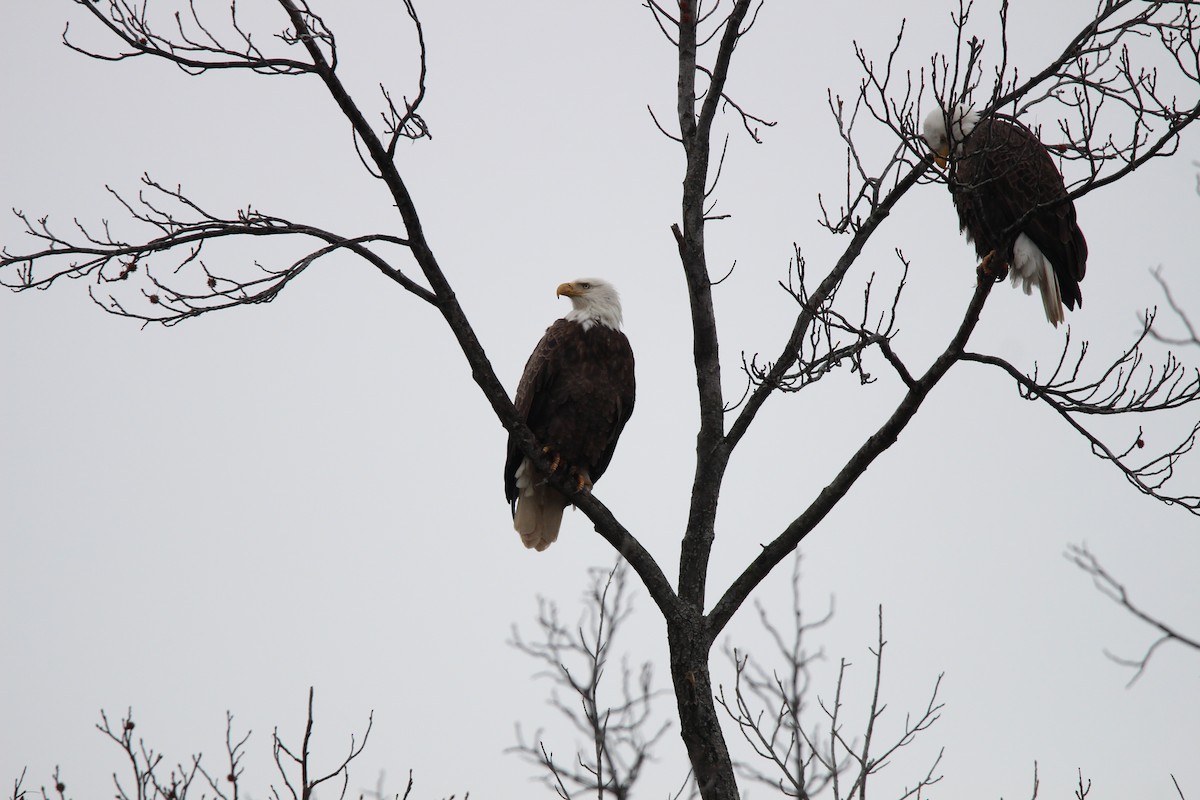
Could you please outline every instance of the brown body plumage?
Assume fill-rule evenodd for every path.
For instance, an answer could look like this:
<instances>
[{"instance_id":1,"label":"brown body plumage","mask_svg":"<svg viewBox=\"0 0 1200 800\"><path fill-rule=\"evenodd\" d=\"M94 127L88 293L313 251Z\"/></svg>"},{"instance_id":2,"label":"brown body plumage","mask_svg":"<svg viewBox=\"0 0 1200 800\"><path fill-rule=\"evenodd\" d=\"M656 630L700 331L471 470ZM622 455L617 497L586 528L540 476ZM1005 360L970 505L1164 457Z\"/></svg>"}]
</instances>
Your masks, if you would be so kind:
<instances>
[{"instance_id":1,"label":"brown body plumage","mask_svg":"<svg viewBox=\"0 0 1200 800\"><path fill-rule=\"evenodd\" d=\"M1022 281L1027 294L1036 286L1042 295L1047 317L1056 326L1063 318L1062 305L1071 310L1081 305L1080 282L1086 273L1087 245L1062 178L1048 150L1030 130L1015 120L998 115L982 118L958 108L952 126L953 136L946 136L945 118L940 110L931 113L925 124L925 139L944 157L954 140L950 186L962 229L973 243L980 259L992 253L993 262L1013 268L1013 284Z\"/></svg>"},{"instance_id":2,"label":"brown body plumage","mask_svg":"<svg viewBox=\"0 0 1200 800\"><path fill-rule=\"evenodd\" d=\"M605 473L613 455L619 437L632 412L635 396L634 357L626 336L620 331L620 305L610 285L596 279L582 279L559 287L559 293L571 297L576 310L549 327L529 358L516 392L515 408L538 440L584 492ZM542 551L557 538L562 511L570 500L546 483L544 475L537 474L510 436L504 473L506 498L513 506L514 524L526 546Z\"/></svg>"}]
</instances>

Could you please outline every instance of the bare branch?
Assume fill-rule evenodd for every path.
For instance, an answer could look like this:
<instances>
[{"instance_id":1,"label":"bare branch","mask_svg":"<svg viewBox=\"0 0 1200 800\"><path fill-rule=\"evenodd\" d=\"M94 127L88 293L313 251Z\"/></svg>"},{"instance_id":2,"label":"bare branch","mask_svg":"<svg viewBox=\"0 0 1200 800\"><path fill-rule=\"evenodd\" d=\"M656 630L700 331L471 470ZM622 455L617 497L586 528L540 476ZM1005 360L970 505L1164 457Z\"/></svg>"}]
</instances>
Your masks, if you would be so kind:
<instances>
[{"instance_id":1,"label":"bare branch","mask_svg":"<svg viewBox=\"0 0 1200 800\"><path fill-rule=\"evenodd\" d=\"M158 234L149 239L131 240L116 235L106 220L95 233L77 221L75 238L57 233L46 216L34 221L22 212L15 212L29 236L38 241L42 249L20 253L0 250L0 270L15 266L17 280L2 283L15 290L46 289L62 278L91 278L91 297L107 312L168 326L210 311L274 300L281 290L317 259L343 249L357 255L405 289L428 303L435 303L434 295L387 261L370 245L389 245L408 249L409 241L384 233L346 238L313 226L294 223L247 207L230 216L219 216L202 208L179 188L169 188L145 174L136 201L109 190L135 223ZM210 268L202 257L206 244L239 237L291 237L295 239L315 239L327 243L281 268L270 268L258 264L220 271ZM140 292L144 305L130 305ZM164 257L170 259L166 268L158 268Z\"/></svg>"},{"instance_id":2,"label":"bare branch","mask_svg":"<svg viewBox=\"0 0 1200 800\"><path fill-rule=\"evenodd\" d=\"M117 61L143 56L160 58L172 63L188 74L198 75L210 70L243 69L267 75L301 75L315 72L314 64L290 58L267 55L241 26L237 16L236 0L230 4L229 17L225 22L225 30L217 34L213 26L201 18L194 0L189 0L187 16L178 12L173 15L173 31L163 34L148 13L148 6L124 0L106 0L102 3L89 0L75 0L76 4L85 9L122 43L125 49L112 53L103 53L75 43L71 38L69 24L62 34L63 43L71 49L98 60ZM332 33L327 30L321 18L306 9L308 35L328 49L335 61L336 48ZM300 35L294 30L285 30L273 37L285 45L297 45Z\"/></svg>"},{"instance_id":3,"label":"bare branch","mask_svg":"<svg viewBox=\"0 0 1200 800\"><path fill-rule=\"evenodd\" d=\"M714 636L722 629L748 595L784 557L794 549L800 542L846 494L871 463L891 446L918 411L928 394L944 376L951 366L962 358L965 345L978 322L980 313L993 285L992 281L981 278L957 331L946 347L921 378L913 383L889 418L850 458L830 483L825 486L805 511L771 542L763 547L759 554L733 582L707 616L709 631Z\"/></svg>"},{"instance_id":4,"label":"bare branch","mask_svg":"<svg viewBox=\"0 0 1200 800\"><path fill-rule=\"evenodd\" d=\"M556 603L539 597L538 636L530 641L522 637L514 625L510 645L539 662L543 668L534 676L550 679L554 686L549 703L585 742L576 741L575 765L555 759L540 730L527 740L518 724L516 745L509 750L543 769L542 780L564 798L572 796L568 787L601 797L605 794L618 798L628 797L669 724L653 722L653 701L661 692L653 688L653 668L648 660L635 669L622 658L620 695L617 701L601 699L601 686L612 652L613 644L632 610L625 564L620 560L609 570L591 569L590 587L585 596L582 619L575 627L561 621ZM560 696L559 689L566 691L567 697Z\"/></svg>"},{"instance_id":5,"label":"bare branch","mask_svg":"<svg viewBox=\"0 0 1200 800\"><path fill-rule=\"evenodd\" d=\"M389 138L387 152L389 159L394 159L398 142L402 139L414 141L424 138L432 138L427 124L417 111L426 95L427 53L424 31L412 0L403 0L406 11L413 24L418 39L419 59L418 89L415 97L411 102L405 97L403 101L405 109L403 113L399 112L389 93L381 84L380 88L388 107L388 112L384 115L385 133Z\"/></svg>"},{"instance_id":6,"label":"bare branch","mask_svg":"<svg viewBox=\"0 0 1200 800\"><path fill-rule=\"evenodd\" d=\"M1143 329L1129 348L1096 378L1086 379L1080 377L1088 347L1085 341L1072 360L1069 332L1057 365L1049 378L1040 381L1036 367L1031 375L1027 375L997 356L965 353L962 359L1000 368L1016 381L1021 398L1043 401L1089 443L1095 455L1114 464L1137 490L1169 505L1177 505L1194 514L1200 514L1200 494L1167 492L1166 485L1174 477L1176 464L1192 450L1200 433L1200 421L1191 426L1175 444L1169 444L1148 455L1140 455L1146 444L1144 431L1140 426L1128 446L1119 448L1106 443L1082 421L1088 417L1142 414L1182 408L1200 401L1200 370L1184 368L1169 352L1161 366L1146 365L1142 346L1153 324L1154 313L1147 313Z\"/></svg>"},{"instance_id":7,"label":"bare branch","mask_svg":"<svg viewBox=\"0 0 1200 800\"><path fill-rule=\"evenodd\" d=\"M883 768L900 749L907 746L937 721L943 706L937 699L941 676L937 680L924 712L915 718L908 715L898 736L877 755L871 749L877 737L876 726L887 707L881 701L883 652L882 613L880 608L878 644L871 651L875 660L875 677L861 744L846 733L841 715L843 681L850 664L842 658L832 705L817 700L830 728L824 745L817 729L810 735L802 726L781 721L799 713L797 700L776 694L778 704L770 717L750 706L749 697L758 693L742 689L751 682L746 676L749 656L736 656L734 700L731 704L722 689L718 701L734 721L756 755L774 765L777 771L774 780L753 770L750 776L779 790L786 796L807 799L830 787L836 800L866 797L868 778ZM937 771L942 755L940 751L929 768L900 798L920 797L926 788L941 780ZM779 736L781 728L788 731L787 736Z\"/></svg>"},{"instance_id":8,"label":"bare branch","mask_svg":"<svg viewBox=\"0 0 1200 800\"><path fill-rule=\"evenodd\" d=\"M811 664L824 656L824 649L808 650L809 635L829 622L833 613L833 603L824 616L811 622L805 620L800 599L800 555L798 550L793 561L791 623L782 629L772 622L765 606L755 602L760 623L776 647L770 670L727 644L725 651L736 671L732 705L721 687L718 701L734 721L753 752L776 768L766 773L754 763L734 762L740 773L748 779L778 789L788 796L805 798L819 794L833 780L833 774L825 770L813 743L821 739L819 724L806 731L805 720L812 683Z\"/></svg>"},{"instance_id":9,"label":"bare branch","mask_svg":"<svg viewBox=\"0 0 1200 800\"><path fill-rule=\"evenodd\" d=\"M730 98L726 93L722 92L721 96L726 108L732 108L739 116L746 132L757 145L762 143L757 126L774 127L777 123L757 116L746 111L737 103ZM708 76L710 80L714 77L712 72L707 68L701 65L697 65L697 70Z\"/></svg>"},{"instance_id":10,"label":"bare branch","mask_svg":"<svg viewBox=\"0 0 1200 800\"><path fill-rule=\"evenodd\" d=\"M1186 332L1184 336L1168 336L1162 333L1153 325L1154 319L1150 313L1142 314L1141 319L1150 336L1159 342L1170 345L1191 346L1200 347L1200 335L1190 318L1187 312L1175 299L1166 280L1163 276L1161 267L1150 272L1162 290L1169 307Z\"/></svg>"},{"instance_id":11,"label":"bare branch","mask_svg":"<svg viewBox=\"0 0 1200 800\"><path fill-rule=\"evenodd\" d=\"M1152 643L1140 659L1124 659L1105 651L1109 658L1122 665L1137 669L1126 686L1132 686L1144 672L1152 656L1159 646L1170 641L1174 641L1200 652L1200 640L1182 634L1156 617L1146 612L1132 602L1125 587L1106 571L1086 545L1069 545L1064 556L1091 577L1096 588L1135 617L1159 631L1161 636Z\"/></svg>"}]
</instances>

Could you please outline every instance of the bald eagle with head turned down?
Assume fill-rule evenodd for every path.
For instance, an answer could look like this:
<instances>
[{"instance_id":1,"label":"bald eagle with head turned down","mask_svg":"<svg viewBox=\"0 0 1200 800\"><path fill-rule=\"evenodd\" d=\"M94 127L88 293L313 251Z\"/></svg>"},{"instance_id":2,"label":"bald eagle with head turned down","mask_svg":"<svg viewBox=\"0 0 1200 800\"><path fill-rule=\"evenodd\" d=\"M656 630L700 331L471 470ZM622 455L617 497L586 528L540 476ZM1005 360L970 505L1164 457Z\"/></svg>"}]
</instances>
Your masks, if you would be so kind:
<instances>
[{"instance_id":1,"label":"bald eagle with head turned down","mask_svg":"<svg viewBox=\"0 0 1200 800\"><path fill-rule=\"evenodd\" d=\"M632 412L635 398L634 357L627 338L621 330L622 315L619 297L612 284L597 278L582 278L558 286L556 295L570 298L573 308L567 315L551 325L529 358L517 389L514 407L545 451L554 473L565 473L577 492L586 493L607 469L620 435ZM505 494L512 507L514 526L526 547L541 551L556 541L568 496L547 484L547 476L537 470L510 435L504 474Z\"/></svg>"},{"instance_id":2,"label":"bald eagle with head turned down","mask_svg":"<svg viewBox=\"0 0 1200 800\"><path fill-rule=\"evenodd\" d=\"M951 165L950 187L962 229L974 243L983 270L1003 276L1005 268L1010 268L1013 286L1020 284L1028 295L1035 286L1040 294L1047 319L1055 327L1065 319L1064 310L1081 306L1080 282L1085 274L1088 247L1077 222L1075 209L1049 151L1034 133L1014 119L994 114L982 119L979 113L960 105L948 113L937 107L924 120L922 134L940 166Z\"/></svg>"}]
</instances>

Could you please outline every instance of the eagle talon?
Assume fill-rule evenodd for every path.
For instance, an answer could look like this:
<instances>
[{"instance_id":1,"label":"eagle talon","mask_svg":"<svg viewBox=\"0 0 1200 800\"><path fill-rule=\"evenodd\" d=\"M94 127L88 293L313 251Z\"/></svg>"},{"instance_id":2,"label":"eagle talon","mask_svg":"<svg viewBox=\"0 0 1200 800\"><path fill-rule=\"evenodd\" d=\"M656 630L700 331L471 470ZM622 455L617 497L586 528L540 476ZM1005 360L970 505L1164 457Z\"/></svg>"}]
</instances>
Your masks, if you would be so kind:
<instances>
[{"instance_id":1,"label":"eagle talon","mask_svg":"<svg viewBox=\"0 0 1200 800\"><path fill-rule=\"evenodd\" d=\"M549 446L544 446L541 451L548 456L550 460L549 472L552 474L556 474L562 465L563 461L561 454L553 449Z\"/></svg>"},{"instance_id":2,"label":"eagle talon","mask_svg":"<svg viewBox=\"0 0 1200 800\"><path fill-rule=\"evenodd\" d=\"M574 494L590 494L593 487L593 483L588 475L586 471L571 468L569 474L574 480L575 485Z\"/></svg>"},{"instance_id":3,"label":"eagle talon","mask_svg":"<svg viewBox=\"0 0 1200 800\"><path fill-rule=\"evenodd\" d=\"M977 267L977 275L980 280L986 280L994 282L1001 282L1008 276L1008 265L996 258L996 251L992 250L984 256Z\"/></svg>"}]
</instances>

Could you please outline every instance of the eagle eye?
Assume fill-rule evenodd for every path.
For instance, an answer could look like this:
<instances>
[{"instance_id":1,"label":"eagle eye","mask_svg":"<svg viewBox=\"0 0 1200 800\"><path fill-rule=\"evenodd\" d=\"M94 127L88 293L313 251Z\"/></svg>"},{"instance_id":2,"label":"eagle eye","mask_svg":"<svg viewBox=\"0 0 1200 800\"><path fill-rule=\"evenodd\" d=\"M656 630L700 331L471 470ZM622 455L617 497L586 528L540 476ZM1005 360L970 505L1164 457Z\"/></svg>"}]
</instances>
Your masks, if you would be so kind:
<instances>
[{"instance_id":1,"label":"eagle eye","mask_svg":"<svg viewBox=\"0 0 1200 800\"><path fill-rule=\"evenodd\" d=\"M580 288L587 290L586 289L591 289L591 284L587 282L582 282L579 284Z\"/></svg>"}]
</instances>

